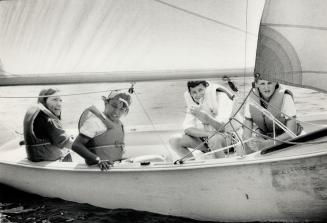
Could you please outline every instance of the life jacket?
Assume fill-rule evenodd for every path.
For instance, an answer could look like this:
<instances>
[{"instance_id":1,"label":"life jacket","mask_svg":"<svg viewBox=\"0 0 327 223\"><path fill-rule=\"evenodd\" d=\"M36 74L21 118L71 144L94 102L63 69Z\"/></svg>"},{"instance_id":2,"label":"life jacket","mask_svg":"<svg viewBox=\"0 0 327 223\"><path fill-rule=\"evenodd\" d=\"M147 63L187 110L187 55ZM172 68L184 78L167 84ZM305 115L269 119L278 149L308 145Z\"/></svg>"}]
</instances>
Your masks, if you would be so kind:
<instances>
[{"instance_id":1,"label":"life jacket","mask_svg":"<svg viewBox=\"0 0 327 223\"><path fill-rule=\"evenodd\" d=\"M202 109L208 113L211 114L212 117L217 118L219 115L218 106L217 93L220 94L225 94L227 95L229 99L234 101L234 105L233 110L231 116L233 115L236 110L235 95L226 88L222 86L217 84L209 83L209 87L206 87L204 98L201 104L202 105L197 104L193 99L188 90L184 94L185 101L188 108L194 106L201 106ZM236 121L231 121L232 124L235 129L239 129L241 128L241 124ZM225 128L225 131L233 131L233 129L229 123ZM197 127L203 126L199 119L195 122ZM235 118L239 120L239 121L243 121L238 113ZM209 131L214 129L211 127L204 126L205 130L207 127Z\"/></svg>"},{"instance_id":2,"label":"life jacket","mask_svg":"<svg viewBox=\"0 0 327 223\"><path fill-rule=\"evenodd\" d=\"M122 160L123 151L124 147L124 136L125 136L123 124L121 122L115 123L110 120L95 107L91 106L84 111L81 116L78 125L79 130L86 120L87 120L89 112L93 113L96 117L100 119L106 127L106 131L103 133L89 140L86 146L90 151L99 156L101 160L109 160L113 162L115 161ZM88 165L88 162L86 161Z\"/></svg>"},{"instance_id":3,"label":"life jacket","mask_svg":"<svg viewBox=\"0 0 327 223\"><path fill-rule=\"evenodd\" d=\"M283 124L286 125L287 120L284 114L281 113L284 97L285 94L289 94L293 97L292 92L286 89L279 87L275 91L269 101L266 109L279 121ZM252 104L252 106L250 102L250 113L254 123L257 125L261 133L271 137L274 135L273 130L273 121ZM251 99L254 100L257 105L261 106L259 92L257 89L253 89L253 91L250 95ZM275 126L275 132L276 136L284 133L284 130L280 128L276 123ZM297 122L297 131L296 135L300 134L302 129L301 125Z\"/></svg>"},{"instance_id":4,"label":"life jacket","mask_svg":"<svg viewBox=\"0 0 327 223\"><path fill-rule=\"evenodd\" d=\"M47 116L55 120L61 126L61 121L53 114L41 104L33 106L28 109L25 115L23 124L24 128L24 136L25 146L27 154L27 158L31 161L35 162L44 161L54 161L59 159L63 157L63 154L60 148L54 145L47 139L43 139L37 138L34 132L33 128L35 119L40 112L44 112Z\"/></svg>"}]
</instances>

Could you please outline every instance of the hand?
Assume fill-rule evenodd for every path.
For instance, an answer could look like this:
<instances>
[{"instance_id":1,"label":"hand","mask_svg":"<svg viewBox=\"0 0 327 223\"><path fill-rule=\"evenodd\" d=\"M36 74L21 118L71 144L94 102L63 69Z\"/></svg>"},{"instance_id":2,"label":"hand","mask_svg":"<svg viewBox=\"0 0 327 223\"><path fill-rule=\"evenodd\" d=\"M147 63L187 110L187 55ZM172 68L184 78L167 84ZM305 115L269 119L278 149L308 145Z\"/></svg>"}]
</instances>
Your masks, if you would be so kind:
<instances>
[{"instance_id":1,"label":"hand","mask_svg":"<svg viewBox=\"0 0 327 223\"><path fill-rule=\"evenodd\" d=\"M207 124L208 124L208 122L209 114L203 110L199 107L191 107L190 109L190 113L200 120L202 123Z\"/></svg>"},{"instance_id":2,"label":"hand","mask_svg":"<svg viewBox=\"0 0 327 223\"><path fill-rule=\"evenodd\" d=\"M274 145L274 141L270 139L266 139L268 140L263 140L265 141L261 143L261 149L266 148L267 148Z\"/></svg>"},{"instance_id":3,"label":"hand","mask_svg":"<svg viewBox=\"0 0 327 223\"><path fill-rule=\"evenodd\" d=\"M97 165L98 165L99 168L103 171L108 171L113 164L111 161L107 160L100 160Z\"/></svg>"},{"instance_id":4,"label":"hand","mask_svg":"<svg viewBox=\"0 0 327 223\"><path fill-rule=\"evenodd\" d=\"M266 140L262 138L252 137L246 144L248 150L250 150L250 151L246 153L253 152L258 151L262 149L263 147L264 141L266 141Z\"/></svg>"}]
</instances>

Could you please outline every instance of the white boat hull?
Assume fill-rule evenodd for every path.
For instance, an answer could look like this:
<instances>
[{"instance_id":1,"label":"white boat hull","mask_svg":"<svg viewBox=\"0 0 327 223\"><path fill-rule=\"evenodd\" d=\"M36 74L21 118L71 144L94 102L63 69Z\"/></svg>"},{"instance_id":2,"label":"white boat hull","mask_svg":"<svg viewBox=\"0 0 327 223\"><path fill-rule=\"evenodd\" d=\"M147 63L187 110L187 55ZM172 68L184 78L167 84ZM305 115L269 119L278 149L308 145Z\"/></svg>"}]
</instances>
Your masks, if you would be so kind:
<instances>
[{"instance_id":1,"label":"white boat hull","mask_svg":"<svg viewBox=\"0 0 327 223\"><path fill-rule=\"evenodd\" d=\"M10 160L10 152L4 146L1 150L0 173L0 182L25 191L38 194L47 197L54 197L81 203L87 203L97 206L111 209L122 208L146 211L168 215L180 216L202 220L229 221L285 221L321 220L327 218L327 152L324 144L318 145L305 145L295 146L265 155L253 154L242 159L236 157L212 160L190 161L180 165L175 165L167 163L152 163L147 166L142 166L138 163L134 164L118 164L108 172L101 172L95 167L90 168L83 164L73 163L49 162L33 163L24 159L14 162ZM18 148L23 152L23 148Z\"/></svg>"}]
</instances>

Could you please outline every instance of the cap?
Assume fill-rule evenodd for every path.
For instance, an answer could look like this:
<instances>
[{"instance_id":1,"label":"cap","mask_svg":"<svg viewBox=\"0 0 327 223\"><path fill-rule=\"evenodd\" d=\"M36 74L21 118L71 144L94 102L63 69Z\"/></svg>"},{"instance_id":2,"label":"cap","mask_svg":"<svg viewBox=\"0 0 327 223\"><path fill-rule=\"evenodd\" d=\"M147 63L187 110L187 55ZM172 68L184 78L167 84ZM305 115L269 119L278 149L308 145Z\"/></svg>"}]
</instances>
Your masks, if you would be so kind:
<instances>
[{"instance_id":1,"label":"cap","mask_svg":"<svg viewBox=\"0 0 327 223\"><path fill-rule=\"evenodd\" d=\"M116 99L123 102L126 106L127 107L129 107L131 103L131 96L127 93L126 93L119 91L113 90L115 91L110 91L109 95L107 96L108 97L102 96L103 100L104 100L108 101L112 99Z\"/></svg>"}]
</instances>

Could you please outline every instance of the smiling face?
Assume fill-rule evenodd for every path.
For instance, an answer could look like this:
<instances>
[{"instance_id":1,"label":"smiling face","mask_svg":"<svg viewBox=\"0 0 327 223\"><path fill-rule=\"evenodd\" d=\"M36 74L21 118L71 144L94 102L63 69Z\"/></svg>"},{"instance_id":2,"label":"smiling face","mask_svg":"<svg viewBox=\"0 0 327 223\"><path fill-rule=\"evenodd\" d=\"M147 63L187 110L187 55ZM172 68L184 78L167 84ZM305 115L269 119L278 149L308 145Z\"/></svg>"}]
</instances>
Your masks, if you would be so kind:
<instances>
[{"instance_id":1,"label":"smiling face","mask_svg":"<svg viewBox=\"0 0 327 223\"><path fill-rule=\"evenodd\" d=\"M269 81L265 80L262 80L260 79L256 81L256 86L259 90L261 94L265 100L269 100L270 98L273 94L275 90L277 84L278 83Z\"/></svg>"},{"instance_id":2,"label":"smiling face","mask_svg":"<svg viewBox=\"0 0 327 223\"><path fill-rule=\"evenodd\" d=\"M105 112L104 112L107 117L111 120L115 122L119 122L118 121L122 116L124 113L125 115L128 110L128 109L125 104L125 103L119 100L114 98L115 99L106 100L105 103Z\"/></svg>"},{"instance_id":3,"label":"smiling face","mask_svg":"<svg viewBox=\"0 0 327 223\"><path fill-rule=\"evenodd\" d=\"M60 117L62 108L62 100L60 96L56 93L46 99L45 104L46 102L46 107L54 114L58 117Z\"/></svg>"},{"instance_id":4,"label":"smiling face","mask_svg":"<svg viewBox=\"0 0 327 223\"><path fill-rule=\"evenodd\" d=\"M206 87L202 84L200 84L194 87L190 87L190 94L192 98L193 98L195 102L200 103L204 97L205 93L205 91Z\"/></svg>"}]
</instances>

